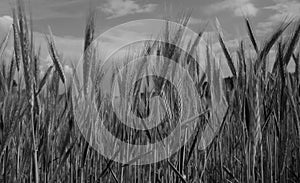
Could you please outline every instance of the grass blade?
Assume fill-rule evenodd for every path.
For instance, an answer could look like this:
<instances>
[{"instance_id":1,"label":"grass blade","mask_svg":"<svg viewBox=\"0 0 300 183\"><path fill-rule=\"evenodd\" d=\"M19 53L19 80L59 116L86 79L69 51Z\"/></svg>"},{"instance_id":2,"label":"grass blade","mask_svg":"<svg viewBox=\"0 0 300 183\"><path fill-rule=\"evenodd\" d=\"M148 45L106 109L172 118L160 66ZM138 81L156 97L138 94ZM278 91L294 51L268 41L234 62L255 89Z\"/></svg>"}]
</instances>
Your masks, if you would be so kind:
<instances>
[{"instance_id":1,"label":"grass blade","mask_svg":"<svg viewBox=\"0 0 300 183\"><path fill-rule=\"evenodd\" d=\"M224 42L220 33L219 34L219 41L221 46L226 58L227 62L228 65L231 71L231 72L235 78L237 76L233 61Z\"/></svg>"},{"instance_id":2,"label":"grass blade","mask_svg":"<svg viewBox=\"0 0 300 183\"><path fill-rule=\"evenodd\" d=\"M259 53L258 47L256 41L255 37L250 24L249 20L246 18L245 20L247 28L248 34L252 43L253 46L257 54L258 53Z\"/></svg>"},{"instance_id":3,"label":"grass blade","mask_svg":"<svg viewBox=\"0 0 300 183\"><path fill-rule=\"evenodd\" d=\"M36 95L38 95L41 91L43 87L48 80L51 72L53 68L53 66L50 66L47 70L41 81L39 85L39 88Z\"/></svg>"},{"instance_id":4,"label":"grass blade","mask_svg":"<svg viewBox=\"0 0 300 183\"><path fill-rule=\"evenodd\" d=\"M182 176L184 175L181 175L174 165L168 160L167 161L171 168L180 179L182 182L187 183L186 179Z\"/></svg>"}]
</instances>

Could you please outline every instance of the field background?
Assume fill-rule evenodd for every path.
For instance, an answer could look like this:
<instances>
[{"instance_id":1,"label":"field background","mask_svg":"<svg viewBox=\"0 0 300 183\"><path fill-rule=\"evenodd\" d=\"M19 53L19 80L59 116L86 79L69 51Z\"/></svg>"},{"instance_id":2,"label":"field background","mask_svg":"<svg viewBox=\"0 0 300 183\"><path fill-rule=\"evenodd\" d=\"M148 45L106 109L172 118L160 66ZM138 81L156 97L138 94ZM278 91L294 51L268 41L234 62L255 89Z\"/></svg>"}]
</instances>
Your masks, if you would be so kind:
<instances>
[{"instance_id":1,"label":"field background","mask_svg":"<svg viewBox=\"0 0 300 183\"><path fill-rule=\"evenodd\" d=\"M199 125L198 132L193 135L192 139L171 157L156 164L139 166L127 164L123 165L105 158L91 148L81 134L75 121L73 112L72 91L76 88L66 82L66 77L62 65L64 61L56 48L51 32L45 36L53 63L42 75L39 69L39 51L34 43L30 18L25 15L25 9L21 0L12 12L14 20L12 33L14 41L14 53L9 62L1 61L0 82L0 99L1 104L0 119L0 182L300 182L300 119L299 115L300 89L300 52L299 48L300 22L295 20L279 25L275 31L264 40L257 40L248 19L245 19L245 26L249 37L239 42L239 48L233 52L229 52L225 43L221 28L217 26L217 36L223 55L221 62L226 62L230 69L233 86L228 85L221 77L218 70L213 67L207 67L204 74L200 75L196 68L194 59L187 67L197 80L197 88L204 105L200 107L199 112L210 111L198 116ZM89 77L89 72L97 72L96 67L89 69L93 63L93 59L87 50L95 37L94 32L94 16L92 11L87 19L83 54L86 59L83 65L84 76ZM213 119L221 122L221 127L209 147L203 150L199 140L202 130L202 125L211 123ZM159 46L145 45L143 54L153 51L158 52L164 56L175 59L183 56L169 44L159 43ZM212 117L221 110L213 106L214 101L217 96L216 91L223 93L227 103L225 116L217 118ZM110 106L105 104L105 96L100 96L101 88L97 88L97 82L102 79L97 77L92 79L96 92L97 100L104 101L98 105L100 109L111 110ZM180 29L171 33L165 27L164 39L177 43L181 41ZM199 32L199 37L191 41L190 53L198 57L195 48L205 28ZM276 56L274 65L270 71L267 68L270 50L275 50ZM207 44L207 52L203 55L208 63L215 63L214 58L211 54L210 46ZM1 41L1 56L6 48L9 34ZM181 17L179 23L186 25L191 17L187 14ZM293 73L288 72L287 66L290 62L294 62L295 68ZM246 47L244 42L249 42L252 47ZM62 85L64 93L60 94L59 89ZM75 83L78 76L72 76ZM83 77L83 84L88 79ZM202 87L209 82L208 87ZM107 120L114 119L107 116ZM109 123L114 124L114 120Z\"/></svg>"}]
</instances>

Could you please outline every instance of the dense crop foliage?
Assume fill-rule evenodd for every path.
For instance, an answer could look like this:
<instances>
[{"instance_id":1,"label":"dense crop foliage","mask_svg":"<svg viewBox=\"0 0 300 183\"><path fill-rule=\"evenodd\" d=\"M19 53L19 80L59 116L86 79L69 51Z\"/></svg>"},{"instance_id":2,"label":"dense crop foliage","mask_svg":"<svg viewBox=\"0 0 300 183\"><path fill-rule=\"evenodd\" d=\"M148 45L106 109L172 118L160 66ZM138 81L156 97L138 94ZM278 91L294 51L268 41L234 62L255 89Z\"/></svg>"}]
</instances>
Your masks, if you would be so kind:
<instances>
[{"instance_id":1,"label":"dense crop foliage","mask_svg":"<svg viewBox=\"0 0 300 183\"><path fill-rule=\"evenodd\" d=\"M102 156L90 147L79 131L74 118L71 95L74 85L68 85L62 66L64 62L58 54L51 31L46 39L53 63L42 76L39 68L40 56L35 47L30 21L25 14L24 6L20 0L13 12L14 21L13 26L14 53L8 65L1 61L0 82L0 182L156 182L300 182L300 119L299 115L300 107L300 64L299 51L300 23L295 21L281 25L269 38L262 42L257 41L248 19L244 20L249 36L247 42L251 42L251 47L245 47L245 40L240 42L240 47L233 51L229 51L220 29L217 36L224 56L222 62L227 62L233 77L220 81L223 87L227 105L225 116L220 120L221 127L210 145L204 151L197 147L201 146L199 139L204 125L211 122L214 108L211 101L214 95L209 91L215 91L221 86L216 86L213 78L220 78L219 72L212 67L207 67L205 74L200 75L192 61L188 68L198 78L197 86L203 102L199 115L195 119L199 121L197 130L190 141L171 157L156 164L137 166L119 164ZM94 38L94 16L92 12L87 20L85 40L83 47L85 51L83 68L84 74L83 82L86 83L90 72L96 72L93 60L92 52L87 51ZM150 52L156 52L168 58L176 59L181 56L171 45L159 42L154 45L146 45L143 54ZM208 63L214 63L214 58L208 45L206 55L198 55L195 51L203 32L201 31L198 38L190 42L190 51L196 58L200 56L205 57ZM111 110L110 106L105 104L105 96L100 95L101 88L97 88L97 82L101 82L101 77L93 79L96 90L100 109ZM276 60L271 72L266 69L269 52L274 49L276 53ZM180 31L171 34L166 27L164 40L180 41L181 37ZM287 71L288 62L295 62L296 68L292 74ZM1 43L1 59L8 42L8 35ZM189 22L189 16L184 16L180 21L184 26ZM287 36L283 36L287 29L293 29L293 33ZM59 93L60 81L64 87L64 94ZM114 118L108 117L104 118L114 125ZM14 78L18 78L17 83L24 83L24 87L15 83ZM250 48L255 54L246 54ZM78 80L78 76L73 75L73 81ZM164 84L158 84L162 89ZM163 89L168 92L168 86Z\"/></svg>"}]
</instances>

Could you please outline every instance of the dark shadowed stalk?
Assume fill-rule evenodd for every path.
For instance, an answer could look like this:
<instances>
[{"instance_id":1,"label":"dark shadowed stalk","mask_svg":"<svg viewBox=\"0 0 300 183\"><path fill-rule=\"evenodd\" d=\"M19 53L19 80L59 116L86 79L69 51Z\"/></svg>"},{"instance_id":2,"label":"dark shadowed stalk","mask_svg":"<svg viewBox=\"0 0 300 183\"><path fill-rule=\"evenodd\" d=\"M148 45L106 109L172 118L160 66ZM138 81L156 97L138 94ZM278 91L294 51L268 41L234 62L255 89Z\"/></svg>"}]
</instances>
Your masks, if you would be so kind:
<instances>
[{"instance_id":1,"label":"dark shadowed stalk","mask_svg":"<svg viewBox=\"0 0 300 183\"><path fill-rule=\"evenodd\" d=\"M50 183L52 183L56 181L56 178L59 172L69 156L70 156L71 152L71 151L73 148L76 142L75 140L70 146L68 150L66 152L62 157L63 157L59 164L59 165L56 169L53 176L52 177L50 181Z\"/></svg>"},{"instance_id":2,"label":"dark shadowed stalk","mask_svg":"<svg viewBox=\"0 0 300 183\"><path fill-rule=\"evenodd\" d=\"M279 141L278 142L278 170L276 179L279 181L283 181L283 174L285 170L285 165L287 152L288 138L288 124L286 121L288 117L287 114L288 109L287 111L288 104L287 102L288 98L286 90L287 80L286 81L287 73L287 66L283 60L284 56L284 49L280 50L279 51L279 58L281 58L279 61L279 65L278 69L280 81L280 83L279 88L280 86L279 95L279 102L280 106L278 110L278 114L279 126L280 130L278 134ZM284 44L283 48L286 46Z\"/></svg>"},{"instance_id":3,"label":"dark shadowed stalk","mask_svg":"<svg viewBox=\"0 0 300 183\"><path fill-rule=\"evenodd\" d=\"M258 54L259 52L257 44L254 33L253 33L249 20L246 18L245 20L246 24L249 37L256 52Z\"/></svg>"},{"instance_id":4,"label":"dark shadowed stalk","mask_svg":"<svg viewBox=\"0 0 300 183\"><path fill-rule=\"evenodd\" d=\"M7 80L7 86L9 89L9 91L12 91L13 85L14 77L16 70L16 65L14 57L13 56L11 60L9 72Z\"/></svg>"},{"instance_id":5,"label":"dark shadowed stalk","mask_svg":"<svg viewBox=\"0 0 300 183\"><path fill-rule=\"evenodd\" d=\"M53 68L53 65L49 67L43 77L39 84L38 90L36 94L37 95L41 92L44 86L48 80L50 76L51 72Z\"/></svg>"},{"instance_id":6,"label":"dark shadowed stalk","mask_svg":"<svg viewBox=\"0 0 300 183\"><path fill-rule=\"evenodd\" d=\"M295 75L297 76L295 76L297 80L299 86L300 82L300 52L297 53L299 54L293 54L292 57L295 63Z\"/></svg>"},{"instance_id":7,"label":"dark shadowed stalk","mask_svg":"<svg viewBox=\"0 0 300 183\"><path fill-rule=\"evenodd\" d=\"M179 178L180 178L181 182L187 183L184 177L183 176L176 168L168 159L167 161L168 163L171 168Z\"/></svg>"}]
</instances>

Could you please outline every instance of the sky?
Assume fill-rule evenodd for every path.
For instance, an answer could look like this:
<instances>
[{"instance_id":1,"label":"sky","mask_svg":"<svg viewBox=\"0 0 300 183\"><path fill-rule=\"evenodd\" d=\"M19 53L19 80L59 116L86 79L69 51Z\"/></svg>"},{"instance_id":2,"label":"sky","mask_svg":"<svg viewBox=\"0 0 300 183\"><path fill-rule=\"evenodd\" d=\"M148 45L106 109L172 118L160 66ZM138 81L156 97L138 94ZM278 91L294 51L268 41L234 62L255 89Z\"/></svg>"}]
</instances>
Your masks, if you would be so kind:
<instances>
[{"instance_id":1,"label":"sky","mask_svg":"<svg viewBox=\"0 0 300 183\"><path fill-rule=\"evenodd\" d=\"M214 30L214 23L217 18L221 25L227 45L230 47L236 45L236 40L245 38L246 34L243 17L249 18L255 31L256 36L261 39L268 36L278 24L290 18L300 18L300 0L29 0L25 0L27 8L30 7L33 19L33 24L36 40L42 48L46 47L43 35L48 33L48 26L50 26L55 38L58 49L66 58L77 59L80 55L83 45L83 38L87 13L91 6L96 12L96 37L115 26L131 21L143 19L161 19L165 17L178 17L185 12L191 12L191 19L189 25L191 29L196 31L208 21L208 26L207 31L210 32ZM14 0L0 0L0 39L3 39L12 22L11 13L11 8L14 4ZM137 31L134 26L129 29L125 29L104 40L107 47L114 47L115 41L134 39L142 34L142 31ZM46 64L50 58L47 53L47 49L43 49L43 56ZM146 24L142 26L148 30L156 29L152 25Z\"/></svg>"}]
</instances>

